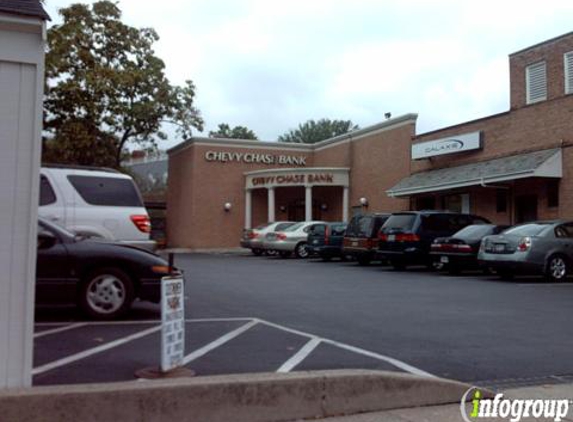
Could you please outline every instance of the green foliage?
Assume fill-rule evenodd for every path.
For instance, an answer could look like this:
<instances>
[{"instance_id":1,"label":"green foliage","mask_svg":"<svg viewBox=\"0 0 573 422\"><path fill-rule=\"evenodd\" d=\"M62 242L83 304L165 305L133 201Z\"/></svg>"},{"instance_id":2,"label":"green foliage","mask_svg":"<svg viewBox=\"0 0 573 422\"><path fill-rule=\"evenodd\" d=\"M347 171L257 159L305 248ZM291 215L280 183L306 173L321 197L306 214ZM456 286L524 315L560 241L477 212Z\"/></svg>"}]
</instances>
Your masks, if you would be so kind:
<instances>
[{"instance_id":1,"label":"green foliage","mask_svg":"<svg viewBox=\"0 0 573 422\"><path fill-rule=\"evenodd\" d=\"M231 129L229 125L225 123L218 124L218 131L209 131L209 137L214 138L224 138L241 139L258 140L258 138L254 132L246 127L242 126L236 126Z\"/></svg>"},{"instance_id":2,"label":"green foliage","mask_svg":"<svg viewBox=\"0 0 573 422\"><path fill-rule=\"evenodd\" d=\"M350 132L350 131L358 129L358 126L353 124L350 120L332 120L324 118L317 121L311 120L299 125L297 129L291 130L284 134L278 137L278 142L301 143L311 144Z\"/></svg>"},{"instance_id":3,"label":"green foliage","mask_svg":"<svg viewBox=\"0 0 573 422\"><path fill-rule=\"evenodd\" d=\"M191 136L192 127L202 131L203 121L198 110L194 107L195 87L190 80L183 86L172 86L165 75L165 66L162 60L155 56L153 45L159 38L155 31L149 28L137 29L124 24L121 20L121 11L114 3L106 0L96 2L92 5L74 4L59 11L64 22L49 29L46 62L45 128L51 135L45 143L46 148L45 161L54 159L58 162L99 165L103 162L111 162L115 167L119 166L127 144L135 145L139 148L156 147L157 141L167 138L160 128L164 122L176 124L178 134L184 138Z\"/></svg>"}]
</instances>

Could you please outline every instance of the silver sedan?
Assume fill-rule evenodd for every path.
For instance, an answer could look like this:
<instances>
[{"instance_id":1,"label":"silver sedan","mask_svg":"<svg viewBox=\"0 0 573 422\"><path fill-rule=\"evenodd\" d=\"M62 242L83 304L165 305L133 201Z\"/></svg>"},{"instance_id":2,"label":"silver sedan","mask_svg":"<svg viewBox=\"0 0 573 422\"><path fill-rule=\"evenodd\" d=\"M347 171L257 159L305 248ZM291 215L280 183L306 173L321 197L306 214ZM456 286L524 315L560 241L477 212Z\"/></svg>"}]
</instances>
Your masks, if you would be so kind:
<instances>
[{"instance_id":1,"label":"silver sedan","mask_svg":"<svg viewBox=\"0 0 573 422\"><path fill-rule=\"evenodd\" d=\"M478 259L482 265L494 269L501 277L511 279L515 273L528 274L544 274L549 281L564 281L573 269L573 222L560 220L552 221L538 221L513 227L498 235L485 237L481 243Z\"/></svg>"},{"instance_id":2,"label":"silver sedan","mask_svg":"<svg viewBox=\"0 0 573 422\"><path fill-rule=\"evenodd\" d=\"M290 256L293 252L297 258L307 258L309 254L307 250L307 241L309 232L318 224L324 224L323 220L297 223L281 231L270 232L266 234L263 244L263 248L268 251L271 250L278 251L279 255L284 258Z\"/></svg>"}]
</instances>

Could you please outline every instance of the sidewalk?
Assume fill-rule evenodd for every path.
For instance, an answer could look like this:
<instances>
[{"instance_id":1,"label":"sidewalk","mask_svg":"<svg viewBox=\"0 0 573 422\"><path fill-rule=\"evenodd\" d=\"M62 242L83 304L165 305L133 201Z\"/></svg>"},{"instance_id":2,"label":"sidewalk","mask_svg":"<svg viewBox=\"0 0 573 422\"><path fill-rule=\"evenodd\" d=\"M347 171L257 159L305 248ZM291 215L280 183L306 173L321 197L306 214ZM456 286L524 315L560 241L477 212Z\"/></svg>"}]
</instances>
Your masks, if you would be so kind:
<instances>
[{"instance_id":1,"label":"sidewalk","mask_svg":"<svg viewBox=\"0 0 573 422\"><path fill-rule=\"evenodd\" d=\"M463 421L459 404L446 405L399 409L377 412L360 414L342 417L334 417L323 419L320 421L329 422L454 422ZM518 398L525 399L573 399L573 384L553 384L546 385L513 389L498 392L504 394L504 398L514 399ZM520 422L547 421L553 421L553 418L530 418L522 418ZM489 422L507 422L512 418L482 418L482 420ZM568 414L562 421L570 422L573 421L573 405ZM471 411L471 403L466 406L468 415ZM481 420L477 418L472 420Z\"/></svg>"}]
</instances>

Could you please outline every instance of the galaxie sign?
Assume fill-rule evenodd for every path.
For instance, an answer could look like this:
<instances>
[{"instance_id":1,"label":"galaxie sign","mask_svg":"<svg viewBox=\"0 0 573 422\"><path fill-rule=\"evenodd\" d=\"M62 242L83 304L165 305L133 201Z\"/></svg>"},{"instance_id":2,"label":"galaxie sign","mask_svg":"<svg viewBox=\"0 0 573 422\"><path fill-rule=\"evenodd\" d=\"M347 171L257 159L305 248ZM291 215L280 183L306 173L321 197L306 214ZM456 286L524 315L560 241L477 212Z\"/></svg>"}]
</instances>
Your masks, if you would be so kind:
<instances>
[{"instance_id":1,"label":"galaxie sign","mask_svg":"<svg viewBox=\"0 0 573 422\"><path fill-rule=\"evenodd\" d=\"M481 132L477 131L448 138L446 138L420 143L412 145L412 159L417 159L428 158L434 156L443 155L474 150L481 149Z\"/></svg>"}]
</instances>

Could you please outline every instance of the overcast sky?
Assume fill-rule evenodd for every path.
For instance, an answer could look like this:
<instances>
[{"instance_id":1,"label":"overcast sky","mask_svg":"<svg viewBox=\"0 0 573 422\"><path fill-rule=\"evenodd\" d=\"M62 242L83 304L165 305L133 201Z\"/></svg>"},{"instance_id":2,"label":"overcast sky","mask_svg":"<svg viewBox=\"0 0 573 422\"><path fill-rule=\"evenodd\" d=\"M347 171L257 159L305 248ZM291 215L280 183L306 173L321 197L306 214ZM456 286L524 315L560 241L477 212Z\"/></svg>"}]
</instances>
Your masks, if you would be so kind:
<instances>
[{"instance_id":1,"label":"overcast sky","mask_svg":"<svg viewBox=\"0 0 573 422\"><path fill-rule=\"evenodd\" d=\"M509 85L508 54L537 43L572 31L573 1L473 1L301 0L278 1L260 0L164 0L160 1L120 0L124 22L137 27L153 27L161 37L155 51L165 62L168 76L172 83L180 84L186 79L192 79L197 87L196 103L206 122L205 135L222 122L250 127L262 140L274 140L288 130L309 119L329 118L350 120L363 127L383 121L385 112L391 112L394 117L411 112L419 114L417 128L419 133L504 111L509 108ZM55 22L59 21L56 10L74 2L66 0L47 0L47 10ZM181 141L174 139L161 146L170 146Z\"/></svg>"}]
</instances>

